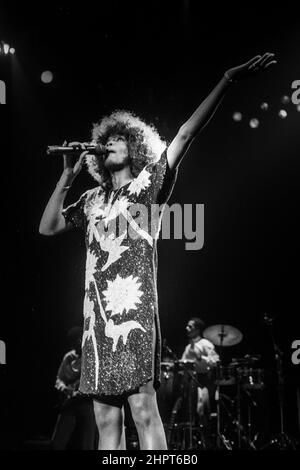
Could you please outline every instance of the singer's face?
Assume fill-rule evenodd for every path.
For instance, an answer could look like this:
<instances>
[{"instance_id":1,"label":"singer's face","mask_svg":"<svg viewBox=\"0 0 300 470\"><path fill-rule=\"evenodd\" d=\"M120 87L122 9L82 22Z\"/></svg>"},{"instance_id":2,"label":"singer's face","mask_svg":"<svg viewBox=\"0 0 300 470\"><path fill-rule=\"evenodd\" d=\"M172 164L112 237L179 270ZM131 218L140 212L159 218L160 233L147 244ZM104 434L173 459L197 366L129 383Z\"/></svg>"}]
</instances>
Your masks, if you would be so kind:
<instances>
[{"instance_id":1,"label":"singer's face","mask_svg":"<svg viewBox=\"0 0 300 470\"><path fill-rule=\"evenodd\" d=\"M105 159L105 163L104 164L107 169L112 172L120 170L129 165L130 161L128 150L127 142L124 136L118 135L114 135L109 137L105 146L107 147L108 153Z\"/></svg>"}]
</instances>

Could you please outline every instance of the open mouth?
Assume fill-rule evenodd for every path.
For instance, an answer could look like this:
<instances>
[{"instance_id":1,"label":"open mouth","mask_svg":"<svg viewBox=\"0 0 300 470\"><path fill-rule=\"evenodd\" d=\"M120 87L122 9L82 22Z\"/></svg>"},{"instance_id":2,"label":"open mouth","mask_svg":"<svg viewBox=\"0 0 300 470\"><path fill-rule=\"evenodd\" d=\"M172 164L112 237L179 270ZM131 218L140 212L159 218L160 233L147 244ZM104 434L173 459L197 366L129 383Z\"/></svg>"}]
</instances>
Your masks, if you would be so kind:
<instances>
[{"instance_id":1,"label":"open mouth","mask_svg":"<svg viewBox=\"0 0 300 470\"><path fill-rule=\"evenodd\" d=\"M104 160L106 160L109 156L111 154L115 153L115 151L111 149L109 149L105 152L104 156Z\"/></svg>"}]
</instances>

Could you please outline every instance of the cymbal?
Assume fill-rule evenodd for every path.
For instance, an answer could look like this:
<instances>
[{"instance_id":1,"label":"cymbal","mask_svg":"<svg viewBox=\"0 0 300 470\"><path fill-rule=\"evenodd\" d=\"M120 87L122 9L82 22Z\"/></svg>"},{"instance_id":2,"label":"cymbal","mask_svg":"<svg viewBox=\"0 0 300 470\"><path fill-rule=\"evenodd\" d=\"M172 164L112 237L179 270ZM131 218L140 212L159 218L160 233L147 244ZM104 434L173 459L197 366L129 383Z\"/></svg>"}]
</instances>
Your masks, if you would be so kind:
<instances>
[{"instance_id":1,"label":"cymbal","mask_svg":"<svg viewBox=\"0 0 300 470\"><path fill-rule=\"evenodd\" d=\"M232 346L237 344L241 342L243 335L238 329L229 325L223 325L214 325L209 327L205 329L203 333L203 337L211 341L214 345L219 346Z\"/></svg>"}]
</instances>

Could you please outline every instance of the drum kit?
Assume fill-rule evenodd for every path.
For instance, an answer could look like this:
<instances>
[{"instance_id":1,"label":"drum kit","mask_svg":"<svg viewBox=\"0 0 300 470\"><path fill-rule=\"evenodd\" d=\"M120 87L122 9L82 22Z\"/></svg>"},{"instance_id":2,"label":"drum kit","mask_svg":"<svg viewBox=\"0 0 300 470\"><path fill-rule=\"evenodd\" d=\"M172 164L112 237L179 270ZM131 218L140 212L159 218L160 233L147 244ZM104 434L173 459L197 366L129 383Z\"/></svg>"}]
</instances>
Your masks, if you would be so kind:
<instances>
[{"instance_id":1,"label":"drum kit","mask_svg":"<svg viewBox=\"0 0 300 470\"><path fill-rule=\"evenodd\" d=\"M246 355L240 358L232 358L231 362L225 365L223 361L224 349L236 345L242 341L243 335L238 329L232 326L219 324L208 327L203 331L203 336L218 348L219 361L204 378L196 371L195 362L179 360L171 349L167 346L167 353L168 359L161 363L161 386L157 393L159 410L165 427L168 445L168 449L225 449L229 450L238 449L258 450L257 438L260 432L254 432L253 417L258 414L263 415L263 407L257 399L266 389L266 377L268 373L258 366L261 359L260 355ZM208 406L209 412L200 416L197 408L199 388L207 387L209 393L213 398L215 412Z\"/></svg>"}]
</instances>

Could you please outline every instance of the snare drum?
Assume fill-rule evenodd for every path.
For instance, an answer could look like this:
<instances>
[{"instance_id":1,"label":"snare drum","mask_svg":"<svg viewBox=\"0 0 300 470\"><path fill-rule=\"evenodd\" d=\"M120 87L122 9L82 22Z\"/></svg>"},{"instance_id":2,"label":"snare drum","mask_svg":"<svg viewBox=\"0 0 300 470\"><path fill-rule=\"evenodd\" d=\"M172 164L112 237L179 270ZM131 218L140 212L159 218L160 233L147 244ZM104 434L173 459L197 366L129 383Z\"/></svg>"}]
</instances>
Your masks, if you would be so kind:
<instances>
[{"instance_id":1,"label":"snare drum","mask_svg":"<svg viewBox=\"0 0 300 470\"><path fill-rule=\"evenodd\" d=\"M237 371L239 380L242 386L245 390L260 390L264 388L265 387L264 378L264 370L262 369L257 369L246 367L241 367L237 369Z\"/></svg>"}]
</instances>

